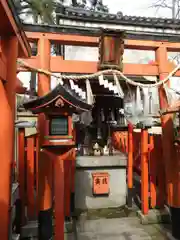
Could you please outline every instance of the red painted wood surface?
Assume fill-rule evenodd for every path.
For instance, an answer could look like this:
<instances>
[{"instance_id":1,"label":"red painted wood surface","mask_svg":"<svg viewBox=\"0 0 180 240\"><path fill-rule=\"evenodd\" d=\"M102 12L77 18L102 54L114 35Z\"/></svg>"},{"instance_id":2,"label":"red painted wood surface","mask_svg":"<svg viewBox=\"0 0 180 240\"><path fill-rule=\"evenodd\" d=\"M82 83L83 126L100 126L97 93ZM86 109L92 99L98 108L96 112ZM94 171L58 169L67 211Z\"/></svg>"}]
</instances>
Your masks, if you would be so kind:
<instances>
[{"instance_id":1,"label":"red painted wood surface","mask_svg":"<svg viewBox=\"0 0 180 240\"><path fill-rule=\"evenodd\" d=\"M19 187L19 191L22 207L22 221L24 224L25 220L25 201L26 197L25 188L25 130L23 129L19 129L18 136L18 177Z\"/></svg>"},{"instance_id":2,"label":"red painted wood surface","mask_svg":"<svg viewBox=\"0 0 180 240\"><path fill-rule=\"evenodd\" d=\"M34 159L35 153L34 155L35 141L34 136L31 136L27 138L27 206L28 218L33 218L35 214L35 191L34 187L35 175L35 163Z\"/></svg>"},{"instance_id":3,"label":"red painted wood surface","mask_svg":"<svg viewBox=\"0 0 180 240\"><path fill-rule=\"evenodd\" d=\"M65 214L64 209L64 161L62 160L60 155L56 155L56 157L54 157L54 184L55 202L55 235L54 239L57 240L64 240L64 218Z\"/></svg>"},{"instance_id":4,"label":"red painted wood surface","mask_svg":"<svg viewBox=\"0 0 180 240\"><path fill-rule=\"evenodd\" d=\"M128 155L127 170L127 180L128 188L133 188L133 128L129 123L128 128Z\"/></svg>"},{"instance_id":5,"label":"red painted wood surface","mask_svg":"<svg viewBox=\"0 0 180 240\"><path fill-rule=\"evenodd\" d=\"M64 163L64 188L65 204L65 215L66 217L70 217L70 206L71 190L71 167L72 161L70 160L65 160Z\"/></svg>"},{"instance_id":6,"label":"red painted wood surface","mask_svg":"<svg viewBox=\"0 0 180 240\"><path fill-rule=\"evenodd\" d=\"M149 182L148 177L149 179L148 164L148 132L146 129L142 129L141 132L141 209L144 215L147 215L149 210Z\"/></svg>"},{"instance_id":7,"label":"red painted wood surface","mask_svg":"<svg viewBox=\"0 0 180 240\"><path fill-rule=\"evenodd\" d=\"M157 160L156 151L158 151L154 148L156 147L154 141L155 136L154 135L150 135L149 138L149 143L150 147L149 152L149 171L150 189L151 207L154 208L156 207L156 205L157 191L156 193L157 185L156 179L157 177L157 163L159 160L158 158Z\"/></svg>"}]
</instances>

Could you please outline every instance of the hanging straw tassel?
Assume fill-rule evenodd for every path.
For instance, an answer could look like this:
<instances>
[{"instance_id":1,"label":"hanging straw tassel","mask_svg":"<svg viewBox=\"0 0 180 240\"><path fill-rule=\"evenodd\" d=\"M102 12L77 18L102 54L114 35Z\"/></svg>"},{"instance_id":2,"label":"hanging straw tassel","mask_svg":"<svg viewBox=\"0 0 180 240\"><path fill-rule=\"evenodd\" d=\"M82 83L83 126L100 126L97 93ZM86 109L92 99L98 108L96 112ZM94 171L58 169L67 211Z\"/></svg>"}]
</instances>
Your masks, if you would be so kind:
<instances>
[{"instance_id":1,"label":"hanging straw tassel","mask_svg":"<svg viewBox=\"0 0 180 240\"><path fill-rule=\"evenodd\" d=\"M104 80L103 75L100 75L98 76L99 82L100 87L102 85L104 85Z\"/></svg>"},{"instance_id":2,"label":"hanging straw tassel","mask_svg":"<svg viewBox=\"0 0 180 240\"><path fill-rule=\"evenodd\" d=\"M169 107L170 106L174 104L178 99L179 101L179 97L175 91L170 88L169 87L166 83L162 85L164 86L163 87L165 91L168 102Z\"/></svg>"},{"instance_id":3,"label":"hanging straw tassel","mask_svg":"<svg viewBox=\"0 0 180 240\"><path fill-rule=\"evenodd\" d=\"M86 92L83 91L82 94L82 96L81 96L84 101L86 98Z\"/></svg>"},{"instance_id":4,"label":"hanging straw tassel","mask_svg":"<svg viewBox=\"0 0 180 240\"><path fill-rule=\"evenodd\" d=\"M91 105L94 103L94 97L92 91L91 85L89 79L86 79L86 89L87 99L87 103Z\"/></svg>"},{"instance_id":5,"label":"hanging straw tassel","mask_svg":"<svg viewBox=\"0 0 180 240\"><path fill-rule=\"evenodd\" d=\"M108 80L104 80L104 88L108 88L109 84Z\"/></svg>"},{"instance_id":6,"label":"hanging straw tassel","mask_svg":"<svg viewBox=\"0 0 180 240\"><path fill-rule=\"evenodd\" d=\"M143 106L141 98L140 87L137 87L136 90L136 114L139 114L143 112Z\"/></svg>"},{"instance_id":7,"label":"hanging straw tassel","mask_svg":"<svg viewBox=\"0 0 180 240\"><path fill-rule=\"evenodd\" d=\"M75 85L73 80L71 79L68 81L70 82L70 86L72 90L76 90L75 91L82 99L86 99L86 94L81 88L80 89L78 85Z\"/></svg>"},{"instance_id":8,"label":"hanging straw tassel","mask_svg":"<svg viewBox=\"0 0 180 240\"><path fill-rule=\"evenodd\" d=\"M74 81L70 79L69 82L70 82L70 86L72 90L75 90L75 86Z\"/></svg>"},{"instance_id":9,"label":"hanging straw tassel","mask_svg":"<svg viewBox=\"0 0 180 240\"><path fill-rule=\"evenodd\" d=\"M79 95L82 99L86 99L86 94L80 87Z\"/></svg>"},{"instance_id":10,"label":"hanging straw tassel","mask_svg":"<svg viewBox=\"0 0 180 240\"><path fill-rule=\"evenodd\" d=\"M59 75L58 82L59 84L63 85L64 83L61 76L61 73L57 74Z\"/></svg>"},{"instance_id":11,"label":"hanging straw tassel","mask_svg":"<svg viewBox=\"0 0 180 240\"><path fill-rule=\"evenodd\" d=\"M112 91L113 91L113 83L111 81L108 85L109 90Z\"/></svg>"},{"instance_id":12,"label":"hanging straw tassel","mask_svg":"<svg viewBox=\"0 0 180 240\"><path fill-rule=\"evenodd\" d=\"M144 99L143 103L143 107L144 115L148 115L149 113L149 89L147 88L142 88L143 94L143 99Z\"/></svg>"},{"instance_id":13,"label":"hanging straw tassel","mask_svg":"<svg viewBox=\"0 0 180 240\"><path fill-rule=\"evenodd\" d=\"M124 96L124 93L119 82L117 75L113 73L115 83L117 87L118 91L119 98L120 96L123 100Z\"/></svg>"},{"instance_id":14,"label":"hanging straw tassel","mask_svg":"<svg viewBox=\"0 0 180 240\"><path fill-rule=\"evenodd\" d=\"M114 94L118 94L118 89L116 85L113 85L113 88Z\"/></svg>"}]
</instances>

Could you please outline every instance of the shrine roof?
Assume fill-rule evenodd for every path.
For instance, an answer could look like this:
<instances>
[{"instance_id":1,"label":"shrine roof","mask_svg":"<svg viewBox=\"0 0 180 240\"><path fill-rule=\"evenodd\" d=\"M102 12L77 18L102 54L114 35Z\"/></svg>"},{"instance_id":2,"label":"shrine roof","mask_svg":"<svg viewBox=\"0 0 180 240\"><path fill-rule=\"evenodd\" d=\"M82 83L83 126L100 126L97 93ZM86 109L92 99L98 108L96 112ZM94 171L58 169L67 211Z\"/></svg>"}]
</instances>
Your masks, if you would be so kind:
<instances>
[{"instance_id":1,"label":"shrine roof","mask_svg":"<svg viewBox=\"0 0 180 240\"><path fill-rule=\"evenodd\" d=\"M128 39L143 40L162 41L175 42L179 42L180 28L180 20L176 19L156 18L141 17L133 16L128 16L121 14L116 15L116 14L101 13L97 12L89 11L81 9L66 7L61 13L57 13L57 25L23 24L24 31L29 32L54 33L59 34L57 33L74 34L86 36L100 36L101 29L118 30L125 31L125 38Z\"/></svg>"},{"instance_id":2,"label":"shrine roof","mask_svg":"<svg viewBox=\"0 0 180 240\"><path fill-rule=\"evenodd\" d=\"M83 20L89 20L92 22L98 22L109 23L134 25L141 26L158 27L165 28L180 29L180 21L179 19L161 18L150 17L134 16L123 15L123 13L119 12L116 14L107 13L95 11L86 10L81 8L69 7L64 7L63 11L60 12L62 13L55 13L62 18L76 19Z\"/></svg>"},{"instance_id":3,"label":"shrine roof","mask_svg":"<svg viewBox=\"0 0 180 240\"><path fill-rule=\"evenodd\" d=\"M36 113L45 112L47 107L56 107L56 109L61 108L61 99L65 105L70 107L72 112L80 112L87 111L91 110L92 106L93 105L88 104L82 99L79 96L79 95L72 90L71 90L69 86L67 85L62 86L61 84L58 84L54 89L45 95L41 97L36 98L38 99L31 100L23 104L25 109L31 110L32 112Z\"/></svg>"},{"instance_id":4,"label":"shrine roof","mask_svg":"<svg viewBox=\"0 0 180 240\"><path fill-rule=\"evenodd\" d=\"M76 25L77 26L63 24L61 25L50 25L42 24L44 25L36 24L23 24L24 31L27 32L53 33L57 34L61 33L68 34L73 34L87 36L99 36L101 32L99 27L97 25L96 29L95 27L82 26ZM135 31L125 30L125 35L126 39L144 40L161 41L175 42L179 42L179 38L180 30L179 33L174 32L164 33L164 31L162 28L162 32L152 32L154 31L149 32Z\"/></svg>"}]
</instances>

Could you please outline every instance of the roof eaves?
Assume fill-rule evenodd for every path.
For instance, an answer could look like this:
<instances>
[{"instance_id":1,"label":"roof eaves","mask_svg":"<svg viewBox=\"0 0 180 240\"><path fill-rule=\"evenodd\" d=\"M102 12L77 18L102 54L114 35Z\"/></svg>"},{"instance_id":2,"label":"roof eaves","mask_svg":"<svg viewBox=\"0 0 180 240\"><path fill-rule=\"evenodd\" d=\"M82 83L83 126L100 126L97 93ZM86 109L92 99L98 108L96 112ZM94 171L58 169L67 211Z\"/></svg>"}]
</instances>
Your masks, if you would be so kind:
<instances>
[{"instance_id":1,"label":"roof eaves","mask_svg":"<svg viewBox=\"0 0 180 240\"><path fill-rule=\"evenodd\" d=\"M17 13L15 5L13 1L11 0L7 0L7 3L13 17L17 27L18 27L19 30L18 33L20 36L27 52L27 54L28 56L26 57L30 57L31 55L31 48L27 38L23 29L23 24L21 22L20 18L18 17L18 13Z\"/></svg>"},{"instance_id":2,"label":"roof eaves","mask_svg":"<svg viewBox=\"0 0 180 240\"><path fill-rule=\"evenodd\" d=\"M165 18L158 18L140 17L136 16L118 15L105 13L89 11L90 10L82 10L70 8L69 7L65 9L65 14L59 13L61 14L56 13L57 15L63 19L68 19L86 21L88 20L92 22L102 23L102 22L107 24L108 23L112 24L112 23L116 24L135 25L146 27L147 26L163 28L168 28L179 29L180 27L180 20L176 19L177 20Z\"/></svg>"},{"instance_id":3,"label":"roof eaves","mask_svg":"<svg viewBox=\"0 0 180 240\"><path fill-rule=\"evenodd\" d=\"M77 35L94 36L99 36L101 32L101 28L96 28L83 26L79 26L61 25L49 25L29 24L23 24L23 27L24 31L29 32L38 32L49 33L47 32L56 33L73 34ZM178 42L180 37L176 34L171 33L147 32L143 32L131 31L127 30L126 33L126 38L129 39L144 40L163 41Z\"/></svg>"}]
</instances>

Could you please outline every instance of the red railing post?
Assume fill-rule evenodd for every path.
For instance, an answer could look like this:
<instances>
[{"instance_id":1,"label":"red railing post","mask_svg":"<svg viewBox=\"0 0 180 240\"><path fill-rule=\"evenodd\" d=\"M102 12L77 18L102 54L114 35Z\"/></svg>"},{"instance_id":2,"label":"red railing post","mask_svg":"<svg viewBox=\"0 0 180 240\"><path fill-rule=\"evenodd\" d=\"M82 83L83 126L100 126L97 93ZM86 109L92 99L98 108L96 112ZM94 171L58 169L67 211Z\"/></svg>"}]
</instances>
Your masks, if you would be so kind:
<instances>
[{"instance_id":1,"label":"red railing post","mask_svg":"<svg viewBox=\"0 0 180 240\"><path fill-rule=\"evenodd\" d=\"M64 174L65 180L64 178L65 184L64 188L65 202L65 215L66 217L70 217L71 214L70 207L71 190L71 167L72 161L68 159L69 160L65 160L64 165Z\"/></svg>"},{"instance_id":2,"label":"red railing post","mask_svg":"<svg viewBox=\"0 0 180 240\"><path fill-rule=\"evenodd\" d=\"M75 178L76 164L75 160L72 160L71 165L71 214L73 214L75 209ZM74 149L74 154L76 154L75 150Z\"/></svg>"},{"instance_id":3,"label":"red railing post","mask_svg":"<svg viewBox=\"0 0 180 240\"><path fill-rule=\"evenodd\" d=\"M61 155L55 155L54 160L54 186L55 204L55 240L63 240L64 238L64 159L61 158Z\"/></svg>"},{"instance_id":4,"label":"red railing post","mask_svg":"<svg viewBox=\"0 0 180 240\"><path fill-rule=\"evenodd\" d=\"M22 218L22 223L26 222L25 221L25 130L24 128L20 128L18 134L18 174L19 190L21 205Z\"/></svg>"},{"instance_id":5,"label":"red railing post","mask_svg":"<svg viewBox=\"0 0 180 240\"><path fill-rule=\"evenodd\" d=\"M154 141L156 154L157 164L157 180L158 184L157 203L158 207L163 208L166 200L166 186L165 171L165 167L163 159L162 141L162 136L160 135L156 135Z\"/></svg>"},{"instance_id":6,"label":"red railing post","mask_svg":"<svg viewBox=\"0 0 180 240\"><path fill-rule=\"evenodd\" d=\"M40 149L39 144L39 134L37 134L36 137L36 147L35 162L35 174L36 182L35 180L36 184L36 207L37 217L38 215L38 196L39 192L38 189L39 191L38 186L38 176L39 172L38 174L39 168L39 153Z\"/></svg>"},{"instance_id":7,"label":"red railing post","mask_svg":"<svg viewBox=\"0 0 180 240\"><path fill-rule=\"evenodd\" d=\"M149 158L149 165L150 181L150 190L151 204L151 208L155 208L156 206L156 194L157 196L156 189L156 184L157 168L157 161L159 161L159 160L156 155L156 152L154 144L154 140L155 136L151 134L150 133L149 140L150 149Z\"/></svg>"},{"instance_id":8,"label":"red railing post","mask_svg":"<svg viewBox=\"0 0 180 240\"><path fill-rule=\"evenodd\" d=\"M148 130L146 129L142 129L141 132L141 203L142 209L141 209L143 214L146 215L148 214L149 208L149 202L148 200L149 196L148 176L149 178L148 167Z\"/></svg>"},{"instance_id":9,"label":"red railing post","mask_svg":"<svg viewBox=\"0 0 180 240\"><path fill-rule=\"evenodd\" d=\"M27 138L27 208L28 218L33 218L35 214L35 197L34 180L35 180L34 176L35 172L34 165L34 151L35 145L34 136L30 136L28 137Z\"/></svg>"},{"instance_id":10,"label":"red railing post","mask_svg":"<svg viewBox=\"0 0 180 240\"><path fill-rule=\"evenodd\" d=\"M128 177L127 175L128 192L128 199L127 204L128 202L128 207L132 207L133 190L133 129L132 125L129 124L128 127L128 156L127 169L127 173Z\"/></svg>"}]
</instances>

